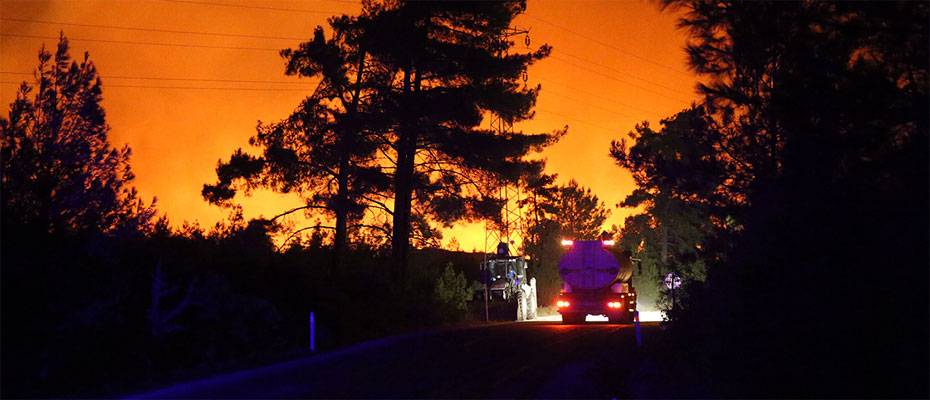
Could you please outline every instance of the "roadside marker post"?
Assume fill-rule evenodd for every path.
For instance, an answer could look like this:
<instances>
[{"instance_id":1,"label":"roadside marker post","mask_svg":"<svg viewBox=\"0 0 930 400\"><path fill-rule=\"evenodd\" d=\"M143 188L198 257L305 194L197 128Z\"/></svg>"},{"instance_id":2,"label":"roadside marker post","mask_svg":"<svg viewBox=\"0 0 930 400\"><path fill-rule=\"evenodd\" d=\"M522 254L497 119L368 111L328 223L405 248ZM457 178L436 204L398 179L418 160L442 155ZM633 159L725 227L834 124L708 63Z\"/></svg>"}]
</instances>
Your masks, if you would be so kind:
<instances>
[{"instance_id":1,"label":"roadside marker post","mask_svg":"<svg viewBox=\"0 0 930 400\"><path fill-rule=\"evenodd\" d=\"M640 330L640 322L639 311L634 311L634 316L635 334L637 345L637 346L641 346L642 342Z\"/></svg>"},{"instance_id":2,"label":"roadside marker post","mask_svg":"<svg viewBox=\"0 0 930 400\"><path fill-rule=\"evenodd\" d=\"M310 351L315 353L316 349L315 336L315 314L312 310L309 314L309 343Z\"/></svg>"}]
</instances>

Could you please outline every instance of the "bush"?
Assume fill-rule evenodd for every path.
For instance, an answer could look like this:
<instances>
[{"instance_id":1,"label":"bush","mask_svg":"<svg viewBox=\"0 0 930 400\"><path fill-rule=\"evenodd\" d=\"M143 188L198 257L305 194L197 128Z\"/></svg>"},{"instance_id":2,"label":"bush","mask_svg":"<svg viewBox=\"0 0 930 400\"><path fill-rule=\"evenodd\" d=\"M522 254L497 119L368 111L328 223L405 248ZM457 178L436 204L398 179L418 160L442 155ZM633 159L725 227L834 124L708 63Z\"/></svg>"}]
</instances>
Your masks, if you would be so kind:
<instances>
[{"instance_id":1,"label":"bush","mask_svg":"<svg viewBox=\"0 0 930 400\"><path fill-rule=\"evenodd\" d=\"M451 262L446 265L442 273L437 279L434 293L436 298L442 307L450 311L449 315L460 314L466 312L466 302L471 298L471 294L468 282L465 278L464 274L455 270Z\"/></svg>"}]
</instances>

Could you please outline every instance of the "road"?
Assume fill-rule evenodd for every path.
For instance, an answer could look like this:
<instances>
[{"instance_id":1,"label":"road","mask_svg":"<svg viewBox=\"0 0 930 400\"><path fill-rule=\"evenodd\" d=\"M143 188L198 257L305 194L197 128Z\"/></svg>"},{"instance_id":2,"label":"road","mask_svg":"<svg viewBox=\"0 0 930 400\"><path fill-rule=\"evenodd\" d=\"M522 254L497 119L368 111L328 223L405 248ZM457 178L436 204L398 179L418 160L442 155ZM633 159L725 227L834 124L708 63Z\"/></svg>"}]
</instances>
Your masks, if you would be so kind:
<instances>
[{"instance_id":1,"label":"road","mask_svg":"<svg viewBox=\"0 0 930 400\"><path fill-rule=\"evenodd\" d=\"M393 337L362 343L342 350L173 386L134 397L153 398L281 398L285 397L348 398L609 398L637 397L635 374L638 368L638 350L633 326L592 322L582 325L564 325L556 321L505 323L506 324L444 330ZM641 330L644 341L657 331L656 324L644 323Z\"/></svg>"}]
</instances>

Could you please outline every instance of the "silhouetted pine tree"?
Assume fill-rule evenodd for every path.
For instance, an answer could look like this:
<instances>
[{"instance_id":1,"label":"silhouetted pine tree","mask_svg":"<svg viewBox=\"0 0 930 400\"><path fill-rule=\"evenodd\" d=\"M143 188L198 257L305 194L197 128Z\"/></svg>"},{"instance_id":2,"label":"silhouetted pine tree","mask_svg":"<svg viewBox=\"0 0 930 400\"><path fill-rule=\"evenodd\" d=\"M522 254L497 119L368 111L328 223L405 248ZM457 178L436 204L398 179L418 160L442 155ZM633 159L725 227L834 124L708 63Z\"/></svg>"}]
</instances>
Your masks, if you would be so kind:
<instances>
[{"instance_id":1,"label":"silhouetted pine tree","mask_svg":"<svg viewBox=\"0 0 930 400\"><path fill-rule=\"evenodd\" d=\"M51 233L90 231L109 233L149 232L153 227L154 207L143 203L129 183L134 177L129 164L131 151L128 146L118 149L112 147L108 139L109 129L102 106L102 86L94 65L86 52L81 62L71 59L67 40L62 33L54 55L43 47L39 54L39 64L35 71L35 85L22 83L6 117L0 117L2 181L2 194L4 235L9 234L8 227L30 225Z\"/></svg>"},{"instance_id":2,"label":"silhouetted pine tree","mask_svg":"<svg viewBox=\"0 0 930 400\"><path fill-rule=\"evenodd\" d=\"M552 142L559 135L511 133L501 134L481 124L491 112L511 123L532 117L531 111L540 88L521 88L520 79L528 65L547 56L551 49L545 45L530 53L518 54L507 53L514 43L505 37L513 19L525 10L524 1L484 2L431 2L399 1L373 7L368 11L371 18L365 29L371 45L370 53L391 71L394 83L383 104L396 123L387 136L394 155L392 261L395 278L404 275L410 247L411 227L427 218L446 223L465 217L496 217L501 205L491 189L504 182L516 183L524 173L540 170L542 163L523 160L523 156Z\"/></svg>"},{"instance_id":3,"label":"silhouetted pine tree","mask_svg":"<svg viewBox=\"0 0 930 400\"><path fill-rule=\"evenodd\" d=\"M662 276L673 271L687 278L700 280L704 278L704 257L710 257L703 250L707 240L715 231L713 220L724 221L736 202L727 196L726 176L722 161L716 160L717 152L715 147L720 135L714 122L701 107L693 107L661 121L661 130L653 130L647 122L639 124L628 135L630 141L623 139L612 143L610 154L618 165L631 171L637 188L620 203L622 207L642 208L643 213L625 219L620 246L640 260L634 273L642 305L651 302L650 306L659 300L659 282Z\"/></svg>"},{"instance_id":4,"label":"silhouetted pine tree","mask_svg":"<svg viewBox=\"0 0 930 400\"><path fill-rule=\"evenodd\" d=\"M580 240L598 240L604 229L604 224L611 213L600 199L592 193L590 188L581 187L575 180L570 180L566 185L557 187L553 205L557 211L554 216L559 223L562 236Z\"/></svg>"},{"instance_id":5,"label":"silhouetted pine tree","mask_svg":"<svg viewBox=\"0 0 930 400\"><path fill-rule=\"evenodd\" d=\"M321 210L335 217L334 264L338 266L346 248L351 221L359 222L369 208L374 207L389 211L380 199L389 188L388 177L379 162L377 150L382 147L379 134L385 130L383 119L378 113L374 89L386 87L385 75L367 53L368 44L361 41L356 28L359 24L356 19L343 16L331 20L332 37L327 40L322 27L317 27L311 40L301 44L299 48L282 50L281 54L287 61L286 74L321 79L315 89L287 119L276 123L259 125L256 135L250 139L250 144L263 150L261 156L251 156L240 149L226 162L217 166L218 184L204 186L203 196L213 203L226 204L235 195L237 187L246 189L267 188L284 193L298 193L306 203L277 215L273 220L298 211ZM387 226L365 225L370 228L389 233Z\"/></svg>"}]
</instances>

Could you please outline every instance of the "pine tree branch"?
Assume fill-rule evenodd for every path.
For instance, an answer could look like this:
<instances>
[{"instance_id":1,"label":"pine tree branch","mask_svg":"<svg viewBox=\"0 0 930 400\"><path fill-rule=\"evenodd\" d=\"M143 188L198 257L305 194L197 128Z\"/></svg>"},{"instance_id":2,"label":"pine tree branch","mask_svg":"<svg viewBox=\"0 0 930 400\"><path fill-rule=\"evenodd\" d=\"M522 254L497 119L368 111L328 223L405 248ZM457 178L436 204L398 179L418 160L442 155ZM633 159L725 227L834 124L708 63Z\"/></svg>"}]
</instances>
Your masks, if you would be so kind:
<instances>
[{"instance_id":1,"label":"pine tree branch","mask_svg":"<svg viewBox=\"0 0 930 400\"><path fill-rule=\"evenodd\" d=\"M349 227L352 228L367 228L377 230L382 232L387 235L388 240L392 240L392 234L390 229L385 227L381 226L366 224L354 224Z\"/></svg>"},{"instance_id":2,"label":"pine tree branch","mask_svg":"<svg viewBox=\"0 0 930 400\"><path fill-rule=\"evenodd\" d=\"M293 232L276 248L279 253L283 247L294 237L298 234L304 231L312 229L326 229L335 230L336 228L331 226L317 225L309 226L298 229Z\"/></svg>"},{"instance_id":3,"label":"pine tree branch","mask_svg":"<svg viewBox=\"0 0 930 400\"><path fill-rule=\"evenodd\" d=\"M363 195L360 195L363 199L375 205L380 209L384 211L390 215L393 215L394 213L386 204L380 201L372 199L367 196Z\"/></svg>"},{"instance_id":4,"label":"pine tree branch","mask_svg":"<svg viewBox=\"0 0 930 400\"><path fill-rule=\"evenodd\" d=\"M273 217L269 221L273 222L280 218L298 211L306 209L329 209L325 206L313 205L305 205L288 210L281 213Z\"/></svg>"}]
</instances>

